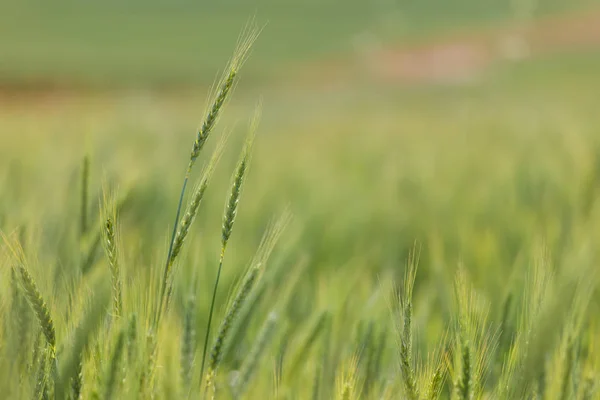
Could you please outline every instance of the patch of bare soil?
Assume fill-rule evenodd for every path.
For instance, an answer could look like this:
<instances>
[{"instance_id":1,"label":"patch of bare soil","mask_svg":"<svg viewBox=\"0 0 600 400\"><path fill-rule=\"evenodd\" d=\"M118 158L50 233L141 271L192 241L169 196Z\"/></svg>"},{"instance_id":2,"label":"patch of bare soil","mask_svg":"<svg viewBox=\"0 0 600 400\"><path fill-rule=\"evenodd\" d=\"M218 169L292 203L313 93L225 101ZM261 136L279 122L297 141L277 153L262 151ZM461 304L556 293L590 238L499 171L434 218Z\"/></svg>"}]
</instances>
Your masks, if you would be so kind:
<instances>
[{"instance_id":1,"label":"patch of bare soil","mask_svg":"<svg viewBox=\"0 0 600 400\"><path fill-rule=\"evenodd\" d=\"M576 14L550 17L519 26L511 26L482 33L475 32L431 40L427 43L419 45L373 51L360 56L369 73L377 78L390 82L419 83L461 83L476 80L491 66L503 62L534 57L546 54L574 51L588 51L600 48L600 9Z\"/></svg>"}]
</instances>

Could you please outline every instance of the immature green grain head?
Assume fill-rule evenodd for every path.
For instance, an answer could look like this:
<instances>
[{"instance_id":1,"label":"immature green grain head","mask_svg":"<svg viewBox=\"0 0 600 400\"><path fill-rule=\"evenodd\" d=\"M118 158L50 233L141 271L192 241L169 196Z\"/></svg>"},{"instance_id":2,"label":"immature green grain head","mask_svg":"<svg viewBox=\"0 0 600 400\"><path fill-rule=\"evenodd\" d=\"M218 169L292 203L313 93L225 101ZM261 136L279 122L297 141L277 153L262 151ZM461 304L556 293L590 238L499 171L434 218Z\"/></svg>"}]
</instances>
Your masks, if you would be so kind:
<instances>
[{"instance_id":1,"label":"immature green grain head","mask_svg":"<svg viewBox=\"0 0 600 400\"><path fill-rule=\"evenodd\" d=\"M181 344L181 361L180 365L181 371L181 379L184 391L187 393L191 384L193 364L196 347L196 330L195 326L196 304L196 296L191 294L185 304L184 313L183 328Z\"/></svg>"},{"instance_id":2,"label":"immature green grain head","mask_svg":"<svg viewBox=\"0 0 600 400\"><path fill-rule=\"evenodd\" d=\"M159 309L161 313L169 307L172 291L173 269L178 256L183 248L184 242L195 219L205 193L212 177L215 168L224 150L228 136L226 133L222 138L214 151L199 183L197 184L183 217L179 223L179 227L173 239L172 245L165 268L161 285L161 304L159 304Z\"/></svg>"},{"instance_id":3,"label":"immature green grain head","mask_svg":"<svg viewBox=\"0 0 600 400\"><path fill-rule=\"evenodd\" d=\"M260 113L260 107L259 107L251 124L250 129L235 172L229 197L227 201L223 218L222 232L221 251L212 295L206 332L204 343L201 367L201 376L203 376L209 339L213 313L223 264L226 247L232 232L233 226L237 213L237 209L241 193L242 186L250 158L250 154Z\"/></svg>"},{"instance_id":4,"label":"immature green grain head","mask_svg":"<svg viewBox=\"0 0 600 400\"><path fill-rule=\"evenodd\" d=\"M593 294L597 288L596 271L591 271L580 277L568 316L564 326L562 336L553 356L548 362L548 369L546 373L546 380L545 397L549 400L564 400L574 398L579 378L581 347L585 333L584 326L585 316Z\"/></svg>"},{"instance_id":5,"label":"immature green grain head","mask_svg":"<svg viewBox=\"0 0 600 400\"><path fill-rule=\"evenodd\" d=\"M229 197L225 208L222 227L222 252L224 252L232 232L234 223L237 215L237 211L243 184L246 172L249 165L252 148L260 116L260 106L259 106L252 121L246 140L246 141L236 168Z\"/></svg>"},{"instance_id":6,"label":"immature green grain head","mask_svg":"<svg viewBox=\"0 0 600 400\"><path fill-rule=\"evenodd\" d=\"M20 279L21 286L24 294L38 320L41 329L46 339L52 358L56 353L56 336L54 324L49 309L46 302L42 296L34 279L26 267L26 259L22 248L18 242L6 236L0 230L0 236L7 248L12 259L14 272Z\"/></svg>"},{"instance_id":7,"label":"immature green grain head","mask_svg":"<svg viewBox=\"0 0 600 400\"><path fill-rule=\"evenodd\" d=\"M48 363L49 358L48 351L42 350L39 356L37 367L36 376L35 381L34 394L33 398L37 400L40 399L48 398Z\"/></svg>"},{"instance_id":8,"label":"immature green grain head","mask_svg":"<svg viewBox=\"0 0 600 400\"><path fill-rule=\"evenodd\" d=\"M402 294L398 294L400 307L400 316L395 318L398 338L400 367L405 390L405 394L409 400L418 400L419 396L419 392L416 379L416 370L413 358L412 318L413 310L413 303L412 299L418 261L418 252L416 248L411 252L407 263Z\"/></svg>"},{"instance_id":9,"label":"immature green grain head","mask_svg":"<svg viewBox=\"0 0 600 400\"><path fill-rule=\"evenodd\" d=\"M219 84L216 93L213 97L212 104L208 109L205 120L198 132L193 145L188 166L180 194L167 257L165 264L163 279L160 288L158 307L153 322L154 328L157 328L162 316L163 310L168 307L168 299L170 295L169 283L171 270L175 259L180 250L195 214L194 205L196 209L207 185L201 183L192 199L191 208L192 214L186 215L187 219L183 221L184 225L179 229L179 219L188 181L193 167L212 130L216 123L223 107L234 86L238 72L248 55L253 43L259 34L254 24L249 24L241 35L234 55ZM178 229L181 234L177 237Z\"/></svg>"},{"instance_id":10,"label":"immature green grain head","mask_svg":"<svg viewBox=\"0 0 600 400\"><path fill-rule=\"evenodd\" d=\"M254 266L247 274L234 299L227 311L221 323L210 353L209 367L209 371L216 371L222 358L222 352L225 342L228 337L229 331L234 321L249 295L257 280L260 272L260 266Z\"/></svg>"},{"instance_id":11,"label":"immature green grain head","mask_svg":"<svg viewBox=\"0 0 600 400\"><path fill-rule=\"evenodd\" d=\"M493 354L496 342L495 337L487 332L487 306L469 285L465 270L461 267L458 272L455 286L458 316L456 338L455 365L453 369L454 375L454 393L457 399L462 400L480 399L482 393L486 370L490 358Z\"/></svg>"},{"instance_id":12,"label":"immature green grain head","mask_svg":"<svg viewBox=\"0 0 600 400\"><path fill-rule=\"evenodd\" d=\"M432 353L428 358L424 373L423 372L421 387L423 388L424 400L437 400L440 396L446 379L447 371L446 359L447 355L445 354L448 341L448 334L446 333L440 342L435 352Z\"/></svg>"},{"instance_id":13,"label":"immature green grain head","mask_svg":"<svg viewBox=\"0 0 600 400\"><path fill-rule=\"evenodd\" d=\"M520 383L529 351L529 345L534 337L534 328L537 326L542 308L547 299L551 275L547 268L547 262L544 253L539 253L532 271L528 271L522 302L519 312L515 334L508 350L504 355L502 370L497 383L495 397L501 400L508 400L519 396ZM505 326L508 312L504 310L501 327Z\"/></svg>"},{"instance_id":14,"label":"immature green grain head","mask_svg":"<svg viewBox=\"0 0 600 400\"><path fill-rule=\"evenodd\" d=\"M200 181L196 186L185 212L181 220L175 239L171 256L169 261L171 266L173 265L183 246L183 244L186 238L198 212L199 207L213 175L216 166L219 160L222 155L227 141L228 136L226 133L222 138L214 151L212 156L206 168Z\"/></svg>"},{"instance_id":15,"label":"immature green grain head","mask_svg":"<svg viewBox=\"0 0 600 400\"><path fill-rule=\"evenodd\" d=\"M262 237L260 244L250 264L250 269L257 267L260 269L258 281L248 297L238 312L234 322L229 330L229 335L230 339L226 341L222 353L222 357L225 357L231 350L244 336L248 324L261 293L264 293L266 282L261 280L262 274L265 270L268 264L270 256L282 233L290 220L290 213L286 209L277 220L270 223ZM227 303L227 308L230 308L235 298L232 296ZM280 296L280 307L287 302ZM238 293L240 286L233 290L234 295ZM240 285L245 281L241 280Z\"/></svg>"},{"instance_id":16,"label":"immature green grain head","mask_svg":"<svg viewBox=\"0 0 600 400\"><path fill-rule=\"evenodd\" d=\"M48 344L51 354L55 354L56 350L56 336L54 324L49 309L38 288L32 276L23 264L16 266L16 267L20 275L24 292L38 320L39 324Z\"/></svg>"},{"instance_id":17,"label":"immature green grain head","mask_svg":"<svg viewBox=\"0 0 600 400\"><path fill-rule=\"evenodd\" d=\"M350 400L358 398L357 396L360 392L358 378L358 356L354 356L342 364L336 378L336 385L337 387L336 400Z\"/></svg>"},{"instance_id":18,"label":"immature green grain head","mask_svg":"<svg viewBox=\"0 0 600 400\"><path fill-rule=\"evenodd\" d=\"M232 59L226 69L224 74L218 83L216 92L212 97L211 104L207 111L206 116L198 132L192 148L188 170L188 174L192 168L208 138L219 117L221 111L235 85L239 71L246 59L254 42L258 38L259 30L253 25L249 25L242 33Z\"/></svg>"},{"instance_id":19,"label":"immature green grain head","mask_svg":"<svg viewBox=\"0 0 600 400\"><path fill-rule=\"evenodd\" d=\"M118 243L118 232L116 224L117 216L115 203L105 188L104 193L104 202L101 210L102 220L102 230L103 244L109 267L111 277L113 302L112 312L114 316L119 317L122 313L123 302L122 295L122 283Z\"/></svg>"},{"instance_id":20,"label":"immature green grain head","mask_svg":"<svg viewBox=\"0 0 600 400\"><path fill-rule=\"evenodd\" d=\"M216 376L217 369L226 350L228 350L227 341L236 320L240 312L243 308L262 273L277 241L290 220L290 213L286 210L278 220L273 224L271 224L263 236L260 245L244 278L237 288L232 301L230 301L226 314L220 325L217 335L211 348L210 355L207 378L207 384L206 388L210 390L210 384L214 384L214 380ZM207 328L201 368L201 373L203 372L209 334L209 329ZM211 319L215 296L214 291L209 316L209 324Z\"/></svg>"},{"instance_id":21,"label":"immature green grain head","mask_svg":"<svg viewBox=\"0 0 600 400\"><path fill-rule=\"evenodd\" d=\"M28 302L21 289L20 278L17 271L14 267L11 271L11 279L12 301L10 317L12 322L13 342L13 350L18 359L18 364L22 367L27 358L26 350L31 336L30 331L31 324L30 323L32 314ZM0 341L4 338L0 337Z\"/></svg>"}]
</instances>

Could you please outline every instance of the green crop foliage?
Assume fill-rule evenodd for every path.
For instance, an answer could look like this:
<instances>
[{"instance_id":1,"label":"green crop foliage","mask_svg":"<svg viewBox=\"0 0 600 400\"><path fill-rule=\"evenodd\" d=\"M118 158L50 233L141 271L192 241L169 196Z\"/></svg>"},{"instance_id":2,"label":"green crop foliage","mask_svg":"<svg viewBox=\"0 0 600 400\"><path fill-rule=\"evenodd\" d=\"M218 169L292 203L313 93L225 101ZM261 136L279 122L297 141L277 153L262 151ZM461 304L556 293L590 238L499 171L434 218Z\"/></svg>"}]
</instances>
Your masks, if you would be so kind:
<instances>
[{"instance_id":1,"label":"green crop foliage","mask_svg":"<svg viewBox=\"0 0 600 400\"><path fill-rule=\"evenodd\" d=\"M248 51L259 31L250 26L208 99L205 113L198 113L200 97L174 94L143 98L123 92L65 96L60 104L4 102L0 110L0 394L8 399L335 399L600 399L600 296L598 290L600 251L600 116L598 105L600 59L593 53L516 63L468 86L433 86L397 89L386 83L354 81L333 94L321 85L289 91L266 90L261 101L255 88L235 87L252 61Z\"/></svg>"}]
</instances>

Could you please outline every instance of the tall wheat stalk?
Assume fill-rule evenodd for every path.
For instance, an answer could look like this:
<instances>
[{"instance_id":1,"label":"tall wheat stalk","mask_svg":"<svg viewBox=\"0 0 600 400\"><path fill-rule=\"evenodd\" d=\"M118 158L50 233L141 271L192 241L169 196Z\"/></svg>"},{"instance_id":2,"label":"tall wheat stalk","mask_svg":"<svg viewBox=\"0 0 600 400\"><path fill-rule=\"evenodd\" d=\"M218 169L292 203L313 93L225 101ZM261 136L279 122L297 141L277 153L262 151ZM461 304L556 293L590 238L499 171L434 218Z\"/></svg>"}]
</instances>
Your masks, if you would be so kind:
<instances>
[{"instance_id":1,"label":"tall wheat stalk","mask_svg":"<svg viewBox=\"0 0 600 400\"><path fill-rule=\"evenodd\" d=\"M257 126L260 116L260 106L256 112L251 124L249 131L234 174L229 196L226 204L223 219L221 234L221 248L218 267L212 294L208 320L204 343L202 359L200 371L200 376L203 377L213 314L225 253L233 228L236 217L243 184L249 163Z\"/></svg>"},{"instance_id":2,"label":"tall wheat stalk","mask_svg":"<svg viewBox=\"0 0 600 400\"><path fill-rule=\"evenodd\" d=\"M176 237L179 227L179 220L184 197L189 179L193 168L200 154L220 116L223 108L230 96L236 83L239 71L249 55L250 50L259 33L254 25L250 25L242 32L232 59L226 69L225 73L219 82L217 91L212 97L212 103L207 112L204 121L197 133L196 138L193 144L180 195L174 221L172 233L167 256L165 263L158 304L158 311L154 323L155 327L160 321L170 280L170 274L173 263L173 253L175 245Z\"/></svg>"}]
</instances>

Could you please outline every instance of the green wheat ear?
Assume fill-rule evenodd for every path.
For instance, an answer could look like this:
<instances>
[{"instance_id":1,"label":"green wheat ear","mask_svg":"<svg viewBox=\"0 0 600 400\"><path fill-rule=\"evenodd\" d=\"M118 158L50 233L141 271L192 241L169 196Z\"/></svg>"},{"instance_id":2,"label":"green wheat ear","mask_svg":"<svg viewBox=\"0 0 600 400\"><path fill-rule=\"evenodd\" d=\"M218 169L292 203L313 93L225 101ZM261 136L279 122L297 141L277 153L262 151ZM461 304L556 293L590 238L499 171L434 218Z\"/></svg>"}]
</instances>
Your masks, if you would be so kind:
<instances>
[{"instance_id":1,"label":"green wheat ear","mask_svg":"<svg viewBox=\"0 0 600 400\"><path fill-rule=\"evenodd\" d=\"M181 374L181 380L183 387L183 392L187 393L191 385L192 372L196 345L196 330L195 326L196 304L196 296L191 294L185 304L181 349L181 360L180 364Z\"/></svg>"},{"instance_id":2,"label":"green wheat ear","mask_svg":"<svg viewBox=\"0 0 600 400\"><path fill-rule=\"evenodd\" d=\"M25 296L28 300L31 307L38 320L40 326L48 344L52 356L56 355L56 336L54 324L48 307L39 290L33 278L27 269L25 256L22 248L19 243L9 238L0 231L0 236L3 240L15 264L13 268L15 272L20 278L21 283Z\"/></svg>"},{"instance_id":3,"label":"green wheat ear","mask_svg":"<svg viewBox=\"0 0 600 400\"><path fill-rule=\"evenodd\" d=\"M399 335L400 365L406 395L409 400L419 400L419 394L416 379L416 373L413 358L412 318L413 310L413 306L412 299L418 261L418 252L415 248L411 253L408 260L405 275L403 292L399 297L402 326L398 328Z\"/></svg>"},{"instance_id":4,"label":"green wheat ear","mask_svg":"<svg viewBox=\"0 0 600 400\"><path fill-rule=\"evenodd\" d=\"M357 394L361 392L358 387L358 357L355 355L348 361L342 364L336 380L337 391L336 396L336 400L351 400L357 398Z\"/></svg>"},{"instance_id":5,"label":"green wheat ear","mask_svg":"<svg viewBox=\"0 0 600 400\"><path fill-rule=\"evenodd\" d=\"M235 171L229 197L225 209L223 220L222 232L221 249L218 268L213 289L206 333L204 343L202 360L200 372L200 376L203 377L212 320L217 292L225 254L228 242L232 232L235 219L237 215L237 210L244 180L250 160L250 156L260 115L260 107L258 107L249 129L248 135Z\"/></svg>"},{"instance_id":6,"label":"green wheat ear","mask_svg":"<svg viewBox=\"0 0 600 400\"><path fill-rule=\"evenodd\" d=\"M31 310L27 300L22 291L20 285L20 278L15 268L11 270L12 307L11 314L11 318L13 322L13 329L16 334L14 338L18 341L15 344L15 351L18 358L18 362L20 366L24 365L26 363L27 359L25 351L27 343L29 343L30 333Z\"/></svg>"},{"instance_id":7,"label":"green wheat ear","mask_svg":"<svg viewBox=\"0 0 600 400\"><path fill-rule=\"evenodd\" d=\"M199 207L217 164L222 155L228 139L228 134L225 134L215 149L201 180L194 191L191 199L183 216L178 230L176 235L172 254L171 255L170 264L172 265L175 261L182 248L184 241L197 214Z\"/></svg>"},{"instance_id":8,"label":"green wheat ear","mask_svg":"<svg viewBox=\"0 0 600 400\"><path fill-rule=\"evenodd\" d=\"M446 329L441 339L433 352L429 353L425 365L420 369L419 383L419 387L422 394L421 400L437 400L441 396L446 378L448 373L448 357L447 350L450 345L451 329Z\"/></svg>"},{"instance_id":9,"label":"green wheat ear","mask_svg":"<svg viewBox=\"0 0 600 400\"><path fill-rule=\"evenodd\" d=\"M235 86L239 71L249 55L250 51L260 32L253 24L249 24L242 32L238 41L234 55L219 82L217 91L212 97L212 104L206 112L206 116L200 128L197 133L196 139L193 144L188 167L188 173L190 172L208 138L220 115L221 110L228 99L230 94Z\"/></svg>"},{"instance_id":10,"label":"green wheat ear","mask_svg":"<svg viewBox=\"0 0 600 400\"><path fill-rule=\"evenodd\" d=\"M46 340L48 353L48 362L50 370L50 374L54 383L52 387L46 381L40 388L44 391L55 389L58 383L58 367L56 355L57 347L55 326L52 319L50 311L37 286L33 278L23 263L15 267L18 271L21 278L21 283L25 294L33 311L37 318L42 332ZM44 381L48 375L44 372Z\"/></svg>"},{"instance_id":11,"label":"green wheat ear","mask_svg":"<svg viewBox=\"0 0 600 400\"><path fill-rule=\"evenodd\" d=\"M221 323L219 330L211 350L209 364L209 375L212 371L216 372L222 357L222 351L230 329L237 315L248 297L256 282L260 271L260 266L255 266L249 271L224 318Z\"/></svg>"},{"instance_id":12,"label":"green wheat ear","mask_svg":"<svg viewBox=\"0 0 600 400\"><path fill-rule=\"evenodd\" d=\"M218 88L216 92L212 97L212 105L208 108L205 119L197 133L196 138L193 144L188 165L181 190L166 261L164 269L163 280L160 291L158 306L158 310L155 316L154 325L156 329L160 321L168 292L168 288L171 269L175 258L180 249L184 236L180 236L181 242L178 250L176 247L176 240L179 227L179 220L187 185L189 179L194 165L218 120L221 112L235 85L237 76L240 69L247 58L254 42L258 38L259 31L254 24L249 24L242 32L232 59L228 65L224 75L217 86Z\"/></svg>"},{"instance_id":13,"label":"green wheat ear","mask_svg":"<svg viewBox=\"0 0 600 400\"><path fill-rule=\"evenodd\" d=\"M245 144L240 157L232 183L230 195L226 204L222 227L222 246L221 253L224 253L230 237L237 214L239 200L241 196L242 187L247 169L249 165L251 154L256 132L261 114L261 104L257 108L248 133Z\"/></svg>"},{"instance_id":14,"label":"green wheat ear","mask_svg":"<svg viewBox=\"0 0 600 400\"><path fill-rule=\"evenodd\" d=\"M48 398L48 357L48 352L43 349L40 354L39 357L36 374L34 394L33 398L37 400L38 399Z\"/></svg>"},{"instance_id":15,"label":"green wheat ear","mask_svg":"<svg viewBox=\"0 0 600 400\"><path fill-rule=\"evenodd\" d=\"M103 243L109 266L111 278L113 297L113 315L117 317L121 316L123 306L122 283L118 243L118 234L116 225L117 217L115 202L111 200L111 196L107 194L106 188L104 191L104 199L101 214L103 219L102 230Z\"/></svg>"},{"instance_id":16,"label":"green wheat ear","mask_svg":"<svg viewBox=\"0 0 600 400\"><path fill-rule=\"evenodd\" d=\"M54 324L48 307L39 290L33 278L25 267L25 266L21 264L16 267L20 275L23 288L26 296L37 318L52 355L54 355L56 351L56 336Z\"/></svg>"},{"instance_id":17,"label":"green wheat ear","mask_svg":"<svg viewBox=\"0 0 600 400\"><path fill-rule=\"evenodd\" d=\"M455 287L458 312L456 348L454 374L454 397L460 400L468 400L480 398L482 394L486 370L497 343L495 335L488 333L487 328L487 307L482 307L482 302L468 282L466 273L462 267L458 271Z\"/></svg>"}]
</instances>

